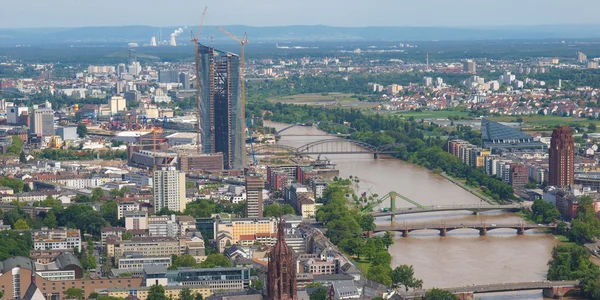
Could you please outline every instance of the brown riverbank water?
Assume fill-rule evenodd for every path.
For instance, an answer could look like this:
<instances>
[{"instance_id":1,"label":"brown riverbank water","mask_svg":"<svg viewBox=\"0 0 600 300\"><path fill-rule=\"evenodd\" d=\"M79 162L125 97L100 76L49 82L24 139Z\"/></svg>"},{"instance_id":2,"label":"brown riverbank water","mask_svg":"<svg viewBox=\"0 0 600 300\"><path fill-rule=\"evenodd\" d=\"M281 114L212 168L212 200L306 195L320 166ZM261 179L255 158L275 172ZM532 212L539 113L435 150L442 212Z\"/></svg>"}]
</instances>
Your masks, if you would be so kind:
<instances>
[{"instance_id":1,"label":"brown riverbank water","mask_svg":"<svg viewBox=\"0 0 600 300\"><path fill-rule=\"evenodd\" d=\"M417 277L423 279L425 288L461 286L479 284L544 280L552 248L557 242L550 234L529 231L523 236L517 236L515 230L505 229L490 230L487 236L480 237L478 231L465 229L449 232L447 237L439 237L438 231L413 231L408 238L397 236L389 251L393 258L392 267L401 264L413 265ZM341 177L359 176L359 192L375 193L382 195L394 191L425 206L448 205L475 205L481 202L480 199L440 176L432 173L426 169L392 158L374 160L371 155L354 154L350 155L325 155L339 168ZM514 214L493 211L476 216L469 212L440 212L399 216L396 220L396 224L412 224L416 223L435 224L514 224L524 221ZM324 133L312 127L295 127L284 132L279 143L297 147L313 141L333 138L319 135ZM543 299L540 291L529 291L525 292L475 295L477 299ZM411 207L412 205L397 198L396 207ZM267 126L283 129L286 124L268 123ZM377 224L389 224L390 218L378 218ZM296 136L285 136L286 132Z\"/></svg>"}]
</instances>

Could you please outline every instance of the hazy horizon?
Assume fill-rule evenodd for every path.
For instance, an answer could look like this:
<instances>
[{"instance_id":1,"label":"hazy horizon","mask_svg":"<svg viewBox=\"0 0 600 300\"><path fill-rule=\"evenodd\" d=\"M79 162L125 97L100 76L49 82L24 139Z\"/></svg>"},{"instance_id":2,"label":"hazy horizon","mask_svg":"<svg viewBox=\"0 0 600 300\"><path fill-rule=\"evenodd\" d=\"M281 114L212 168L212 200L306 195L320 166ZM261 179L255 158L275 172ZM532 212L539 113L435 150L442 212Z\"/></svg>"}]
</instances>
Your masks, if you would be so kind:
<instances>
[{"instance_id":1,"label":"hazy horizon","mask_svg":"<svg viewBox=\"0 0 600 300\"><path fill-rule=\"evenodd\" d=\"M578 0L567 1L557 0L547 0L543 2L531 0L507 0L501 3L495 3L476 0L461 0L459 5L455 1L439 0L416 1L382 0L375 1L339 0L320 1L316 0L293 1L287 0L239 0L201 1L181 0L175 5L155 0L106 0L101 3L72 0L4 0L0 12L0 28L61 28L123 26L140 26L173 27L199 23L204 6L208 7L205 24L226 26L239 25L261 27L306 25L310 26L321 25L337 27L457 27L473 28L478 27L544 26L553 25L591 25L600 24L595 13L600 7L600 1Z\"/></svg>"}]
</instances>

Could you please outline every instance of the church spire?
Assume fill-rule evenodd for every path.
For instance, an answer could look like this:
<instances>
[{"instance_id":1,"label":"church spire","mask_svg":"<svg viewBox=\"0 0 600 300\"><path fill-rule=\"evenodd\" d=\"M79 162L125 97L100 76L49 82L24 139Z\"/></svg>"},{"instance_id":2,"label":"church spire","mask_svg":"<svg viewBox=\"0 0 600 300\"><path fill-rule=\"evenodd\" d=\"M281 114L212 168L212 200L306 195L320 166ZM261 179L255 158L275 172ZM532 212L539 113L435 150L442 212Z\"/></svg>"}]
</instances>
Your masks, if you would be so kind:
<instances>
[{"instance_id":1,"label":"church spire","mask_svg":"<svg viewBox=\"0 0 600 300\"><path fill-rule=\"evenodd\" d=\"M297 300L297 282L296 260L292 251L288 246L285 240L285 235L284 222L281 214L278 225L277 242L271 249L269 256L267 280L267 300Z\"/></svg>"}]
</instances>

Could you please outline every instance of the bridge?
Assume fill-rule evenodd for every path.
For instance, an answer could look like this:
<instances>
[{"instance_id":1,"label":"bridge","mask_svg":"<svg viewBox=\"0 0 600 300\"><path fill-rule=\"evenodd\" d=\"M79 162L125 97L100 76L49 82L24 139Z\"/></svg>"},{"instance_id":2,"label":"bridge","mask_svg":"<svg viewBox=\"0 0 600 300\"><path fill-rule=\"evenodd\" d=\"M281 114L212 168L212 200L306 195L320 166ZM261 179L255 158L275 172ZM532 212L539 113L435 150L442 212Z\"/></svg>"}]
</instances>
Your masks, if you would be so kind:
<instances>
[{"instance_id":1,"label":"bridge","mask_svg":"<svg viewBox=\"0 0 600 300\"><path fill-rule=\"evenodd\" d=\"M483 204L481 205L459 205L437 206L420 207L397 209L392 210L394 211L380 212L371 212L369 213L375 217L380 217L397 215L410 214L430 212L443 211L469 211L478 212L496 210L503 210L513 212L519 211L524 207L518 204L504 205L499 205Z\"/></svg>"},{"instance_id":2,"label":"bridge","mask_svg":"<svg viewBox=\"0 0 600 300\"><path fill-rule=\"evenodd\" d=\"M535 281L531 282L524 282L504 283L481 285L477 285L461 287L445 288L442 289L453 293L459 297L459 299L473 299L474 294L503 292L514 291L542 290L544 298L554 298L556 299L564 297L569 291L580 289L581 285L580 281ZM391 299L425 299L426 291L420 289L419 291L403 292L393 296Z\"/></svg>"},{"instance_id":3,"label":"bridge","mask_svg":"<svg viewBox=\"0 0 600 300\"><path fill-rule=\"evenodd\" d=\"M440 236L446 236L447 233L454 230L463 229L471 229L478 230L481 236L485 236L488 231L499 229L512 229L516 230L518 235L523 235L527 230L536 229L548 229L555 230L557 225L529 224L520 223L518 224L483 224L428 224L407 225L401 226L377 226L373 233L390 231L401 232L403 237L407 237L410 232L421 230L435 230L439 231Z\"/></svg>"},{"instance_id":4,"label":"bridge","mask_svg":"<svg viewBox=\"0 0 600 300\"><path fill-rule=\"evenodd\" d=\"M354 128L346 124L342 124L331 122L321 121L317 122L313 121L307 121L309 122L291 124L279 130L274 134L277 135L281 135L282 132L286 131L295 127L301 126L304 127L312 127L316 125L317 129L321 124L328 124L336 126L340 126L343 127L352 132L358 131ZM286 136L293 136L295 135L286 134Z\"/></svg>"},{"instance_id":5,"label":"bridge","mask_svg":"<svg viewBox=\"0 0 600 300\"><path fill-rule=\"evenodd\" d=\"M332 154L372 154L376 160L380 154L392 154L396 153L395 148L404 144L399 144L401 143L376 146L356 140L348 139L332 138L334 139L327 139L314 141L298 147L285 146L280 144L262 145L255 147L255 153L258 155L291 155L295 156L316 155L321 154L325 155Z\"/></svg>"}]
</instances>

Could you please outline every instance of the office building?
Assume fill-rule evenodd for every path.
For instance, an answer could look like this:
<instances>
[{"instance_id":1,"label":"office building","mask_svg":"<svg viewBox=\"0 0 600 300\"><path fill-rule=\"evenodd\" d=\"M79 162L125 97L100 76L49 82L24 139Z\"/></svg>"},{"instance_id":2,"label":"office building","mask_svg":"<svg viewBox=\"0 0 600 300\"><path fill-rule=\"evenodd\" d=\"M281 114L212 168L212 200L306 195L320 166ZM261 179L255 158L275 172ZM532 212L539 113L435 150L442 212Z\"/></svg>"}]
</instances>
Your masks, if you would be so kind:
<instances>
[{"instance_id":1,"label":"office building","mask_svg":"<svg viewBox=\"0 0 600 300\"><path fill-rule=\"evenodd\" d=\"M148 213L145 211L126 211L123 213L125 220L125 226L126 230L145 230L149 229L148 220L149 222Z\"/></svg>"},{"instance_id":2,"label":"office building","mask_svg":"<svg viewBox=\"0 0 600 300\"><path fill-rule=\"evenodd\" d=\"M55 229L48 229L47 227L43 227L39 230L35 230L31 232L35 250L39 250L58 249L58 250L77 249L81 252L81 236L79 230L75 229L68 229L64 227L60 227Z\"/></svg>"},{"instance_id":3,"label":"office building","mask_svg":"<svg viewBox=\"0 0 600 300\"><path fill-rule=\"evenodd\" d=\"M172 262L171 256L164 256L146 257L139 253L125 253L125 255L120 257L116 257L115 259L118 269L132 270L133 269L142 269L148 265L161 265L167 268L171 266Z\"/></svg>"},{"instance_id":4,"label":"office building","mask_svg":"<svg viewBox=\"0 0 600 300\"><path fill-rule=\"evenodd\" d=\"M213 235L215 238L217 247L220 253L224 251L228 242L232 245L237 244L246 237L250 235L255 236L275 237L276 229L276 220L273 218L241 218L239 219L222 219L214 223L214 228Z\"/></svg>"},{"instance_id":5,"label":"office building","mask_svg":"<svg viewBox=\"0 0 600 300\"><path fill-rule=\"evenodd\" d=\"M191 89L190 79L190 75L186 73L180 73L179 76L179 81L182 85L183 90L187 90Z\"/></svg>"},{"instance_id":6,"label":"office building","mask_svg":"<svg viewBox=\"0 0 600 300\"><path fill-rule=\"evenodd\" d=\"M467 60L464 64L464 71L465 73L476 74L476 62L472 60Z\"/></svg>"},{"instance_id":7,"label":"office building","mask_svg":"<svg viewBox=\"0 0 600 300\"><path fill-rule=\"evenodd\" d=\"M177 170L173 167L164 167L163 169L154 171L153 186L153 199L155 211L159 211L164 207L168 208L171 211L177 211L184 212L186 205L185 182L185 173Z\"/></svg>"},{"instance_id":8,"label":"office building","mask_svg":"<svg viewBox=\"0 0 600 300\"><path fill-rule=\"evenodd\" d=\"M35 109L31 118L30 132L39 136L54 136L54 112L52 109L42 108L40 109Z\"/></svg>"},{"instance_id":9,"label":"office building","mask_svg":"<svg viewBox=\"0 0 600 300\"><path fill-rule=\"evenodd\" d=\"M179 74L177 70L160 70L159 72L158 81L161 83L175 83L179 82Z\"/></svg>"},{"instance_id":10,"label":"office building","mask_svg":"<svg viewBox=\"0 0 600 300\"><path fill-rule=\"evenodd\" d=\"M264 181L260 175L247 175L245 178L246 189L247 211L247 217L252 218L259 217L263 217L263 197Z\"/></svg>"},{"instance_id":11,"label":"office building","mask_svg":"<svg viewBox=\"0 0 600 300\"><path fill-rule=\"evenodd\" d=\"M121 257L128 253L138 253L146 257L150 257L174 255L180 255L184 253L179 240L172 237L135 237L130 240L119 241L113 242L109 240L107 242L107 252L109 256Z\"/></svg>"},{"instance_id":12,"label":"office building","mask_svg":"<svg viewBox=\"0 0 600 300\"><path fill-rule=\"evenodd\" d=\"M19 117L22 115L27 115L28 113L28 108L25 106L11 106L7 107L7 123L10 125L14 125L19 124Z\"/></svg>"},{"instance_id":13,"label":"office building","mask_svg":"<svg viewBox=\"0 0 600 300\"><path fill-rule=\"evenodd\" d=\"M240 68L240 59L237 55L220 51L200 44L198 49L201 59L202 73L198 74L203 93L201 95L201 106L202 116L200 125L203 133L201 142L205 153L223 153L224 169L243 169L245 165L244 117L242 114Z\"/></svg>"},{"instance_id":14,"label":"office building","mask_svg":"<svg viewBox=\"0 0 600 300\"><path fill-rule=\"evenodd\" d=\"M546 148L545 144L522 132L517 128L513 128L484 118L481 122L481 131L483 148L490 149L493 153L496 150L501 150L510 152L513 151L527 149L533 150L537 149L541 150Z\"/></svg>"},{"instance_id":15,"label":"office building","mask_svg":"<svg viewBox=\"0 0 600 300\"><path fill-rule=\"evenodd\" d=\"M113 96L109 101L110 110L111 114L115 115L119 112L127 110L126 109L126 99L120 96Z\"/></svg>"},{"instance_id":16,"label":"office building","mask_svg":"<svg viewBox=\"0 0 600 300\"><path fill-rule=\"evenodd\" d=\"M561 187L571 185L574 183L574 142L571 133L571 128L568 126L561 126L554 129L551 138L551 145L549 151L549 172L548 185Z\"/></svg>"}]
</instances>

